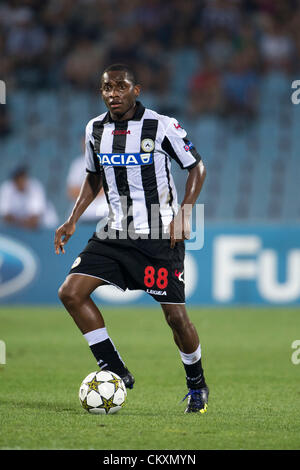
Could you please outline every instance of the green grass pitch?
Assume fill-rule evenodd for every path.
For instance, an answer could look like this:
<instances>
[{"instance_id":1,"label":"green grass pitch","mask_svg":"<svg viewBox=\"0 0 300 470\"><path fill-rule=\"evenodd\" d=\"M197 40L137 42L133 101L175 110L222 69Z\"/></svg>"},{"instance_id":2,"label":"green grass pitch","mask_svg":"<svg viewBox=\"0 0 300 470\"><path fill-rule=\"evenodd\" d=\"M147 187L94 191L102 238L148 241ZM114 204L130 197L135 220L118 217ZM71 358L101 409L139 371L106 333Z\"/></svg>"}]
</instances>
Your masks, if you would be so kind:
<instances>
[{"instance_id":1,"label":"green grass pitch","mask_svg":"<svg viewBox=\"0 0 300 470\"><path fill-rule=\"evenodd\" d=\"M0 365L0 449L149 449L153 450L170 449L300 449L300 366L292 363L292 342L300 337L300 310L295 308L189 308L189 315L199 331L206 377L211 390L208 411L205 415L184 415L185 403L180 403L186 392L184 370L170 330L158 305L151 308L118 308L106 307L102 309L110 335L136 380L135 389L129 390L126 406L116 415L89 415L79 404L78 391L82 378L98 368L83 337L63 308L31 307L0 307L0 339L6 343L6 365Z\"/></svg>"}]
</instances>

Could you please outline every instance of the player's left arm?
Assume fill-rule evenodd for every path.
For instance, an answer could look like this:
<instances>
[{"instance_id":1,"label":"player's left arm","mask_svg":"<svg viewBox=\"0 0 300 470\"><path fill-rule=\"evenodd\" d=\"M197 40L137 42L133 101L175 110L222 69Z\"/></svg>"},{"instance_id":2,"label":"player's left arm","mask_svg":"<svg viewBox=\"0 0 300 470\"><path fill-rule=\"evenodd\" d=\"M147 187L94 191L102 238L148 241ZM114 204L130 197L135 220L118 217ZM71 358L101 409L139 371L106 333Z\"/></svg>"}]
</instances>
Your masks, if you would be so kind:
<instances>
[{"instance_id":1,"label":"player's left arm","mask_svg":"<svg viewBox=\"0 0 300 470\"><path fill-rule=\"evenodd\" d=\"M174 248L176 242L182 241L190 238L190 220L193 206L196 202L203 185L206 175L206 170L203 162L193 143L187 137L187 133L174 118L166 118L165 123L167 125L162 142L162 150L168 154L171 158L177 162L181 169L189 171L185 188L185 194L179 210L170 225L169 229L170 233L171 247Z\"/></svg>"},{"instance_id":2,"label":"player's left arm","mask_svg":"<svg viewBox=\"0 0 300 470\"><path fill-rule=\"evenodd\" d=\"M182 241L190 238L191 229L190 224L192 209L196 202L201 191L206 175L206 169L201 159L198 164L190 169L186 182L184 198L177 214L170 224L170 232L171 248L174 248L176 242Z\"/></svg>"}]
</instances>

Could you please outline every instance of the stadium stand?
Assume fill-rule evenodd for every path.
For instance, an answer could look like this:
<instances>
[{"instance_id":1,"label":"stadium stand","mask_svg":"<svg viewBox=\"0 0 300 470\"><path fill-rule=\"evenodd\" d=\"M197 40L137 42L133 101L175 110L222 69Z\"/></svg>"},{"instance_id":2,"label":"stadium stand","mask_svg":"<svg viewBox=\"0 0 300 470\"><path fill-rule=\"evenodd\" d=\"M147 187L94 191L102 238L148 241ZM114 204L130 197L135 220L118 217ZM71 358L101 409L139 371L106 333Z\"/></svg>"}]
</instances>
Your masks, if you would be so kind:
<instances>
[{"instance_id":1,"label":"stadium stand","mask_svg":"<svg viewBox=\"0 0 300 470\"><path fill-rule=\"evenodd\" d=\"M298 219L300 212L298 181L300 174L300 143L298 127L300 106L291 103L291 82L297 78L297 63L300 42L296 19L299 15L298 1L259 2L219 1L205 2L174 2L174 22L169 16L163 0L147 2L147 16L135 1L126 2L119 11L114 10L115 25L124 29L128 43L122 52L128 63L135 66L146 92L140 97L144 104L166 114L173 114L189 132L191 139L203 157L209 173L200 199L205 205L206 218L213 221L290 221ZM46 2L44 7L33 0L29 2L4 2L1 8L0 33L0 47L7 61L4 76L8 84L7 108L10 116L10 132L0 137L1 153L0 183L21 163L27 163L31 169L32 176L41 180L62 221L69 208L65 186L66 176L70 163L79 153L78 145L88 120L105 110L97 90L97 76L78 87L64 72L64 65L72 49L73 41L86 35L91 43L85 47L99 46L104 67L116 56L116 38L109 28L114 3L103 0L98 2L78 0L61 8L53 1ZM21 28L25 19L33 30L36 21L44 35L49 56L49 65L39 57L31 57L25 65L20 59L10 62L11 57L5 49L6 33ZM226 76L227 71L239 88L239 109L231 101L226 108ZM210 110L208 102L194 100L195 96L202 97L217 82L219 95ZM236 71L236 64L228 58L228 64L220 60L222 53L233 58L242 51L246 52L240 62L245 69ZM182 182L185 176L174 162L174 174L179 190L179 198L184 193ZM246 91L251 85L250 75L255 78L253 99L244 100ZM103 30L94 32L95 18L92 13L93 9L98 15ZM82 25L78 20L87 4L91 10ZM205 73L208 54L214 63L210 74ZM150 46L146 43L154 34L157 40ZM243 101L252 105L251 110L242 107ZM65 30L60 26L65 20Z\"/></svg>"},{"instance_id":2,"label":"stadium stand","mask_svg":"<svg viewBox=\"0 0 300 470\"><path fill-rule=\"evenodd\" d=\"M213 219L233 220L240 219L278 219L287 221L298 217L300 212L300 204L297 197L300 165L300 143L297 132L300 110L294 105L291 113L290 94L290 82L286 79L284 87L278 77L266 77L261 81L259 117L246 131L238 132L222 119L214 116L199 118L191 122L182 114L177 116L188 129L194 143L202 155L208 170L208 178L201 198L206 206L206 217ZM104 111L103 105L98 98L85 91L73 98L72 94L65 90L61 94L45 91L35 93L33 100L31 93L18 91L9 99L15 132L1 143L1 154L14 158L2 158L0 183L19 163L24 163L25 157L32 171L32 175L42 180L51 199L59 210L60 217L64 217L68 204L65 198L65 180L70 162L78 153L78 143L88 120ZM174 172L179 188L182 175L181 170L173 163ZM148 104L146 98L143 103Z\"/></svg>"}]
</instances>

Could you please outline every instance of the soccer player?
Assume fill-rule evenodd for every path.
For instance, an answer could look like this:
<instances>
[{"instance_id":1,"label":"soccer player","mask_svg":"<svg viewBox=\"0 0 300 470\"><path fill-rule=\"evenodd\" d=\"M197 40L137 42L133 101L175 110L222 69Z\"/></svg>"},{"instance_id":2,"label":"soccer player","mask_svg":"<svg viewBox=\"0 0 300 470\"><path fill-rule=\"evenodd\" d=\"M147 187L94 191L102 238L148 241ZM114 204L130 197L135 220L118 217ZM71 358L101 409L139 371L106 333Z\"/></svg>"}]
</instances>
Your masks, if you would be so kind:
<instances>
[{"instance_id":1,"label":"soccer player","mask_svg":"<svg viewBox=\"0 0 300 470\"><path fill-rule=\"evenodd\" d=\"M124 64L115 64L106 69L101 78L101 94L108 111L89 121L86 128L86 176L71 214L67 221L55 231L55 254L64 253L64 246L74 233L77 221L96 196L103 185L109 207L108 223L100 234L95 232L75 261L66 279L59 290L59 297L86 339L101 370L110 370L121 376L127 388L132 388L135 380L127 368L108 334L102 314L89 295L99 286L110 284L124 290L144 290L160 303L167 322L171 328L186 374L188 404L185 412L206 412L209 392L204 376L201 359L201 348L197 331L188 316L185 305L184 280L183 276L185 251L184 240L189 238L191 209L198 197L206 175L204 164L192 143L188 140L186 132L175 119L145 108L137 99L141 90L131 69ZM171 173L171 159L175 160L182 169L188 170L184 198L180 207L177 203L177 193Z\"/></svg>"}]
</instances>

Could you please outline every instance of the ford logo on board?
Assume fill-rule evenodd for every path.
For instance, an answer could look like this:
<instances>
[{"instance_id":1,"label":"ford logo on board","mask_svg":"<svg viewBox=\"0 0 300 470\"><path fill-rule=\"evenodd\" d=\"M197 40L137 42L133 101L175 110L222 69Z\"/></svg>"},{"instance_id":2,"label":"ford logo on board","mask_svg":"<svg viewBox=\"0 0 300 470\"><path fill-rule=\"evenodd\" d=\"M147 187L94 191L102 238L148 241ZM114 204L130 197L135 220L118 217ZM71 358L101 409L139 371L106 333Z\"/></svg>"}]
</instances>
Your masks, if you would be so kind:
<instances>
[{"instance_id":1,"label":"ford logo on board","mask_svg":"<svg viewBox=\"0 0 300 470\"><path fill-rule=\"evenodd\" d=\"M37 271L37 263L34 256L30 250L21 243L0 235L0 299L13 294L24 288L26 286L34 279Z\"/></svg>"}]
</instances>

